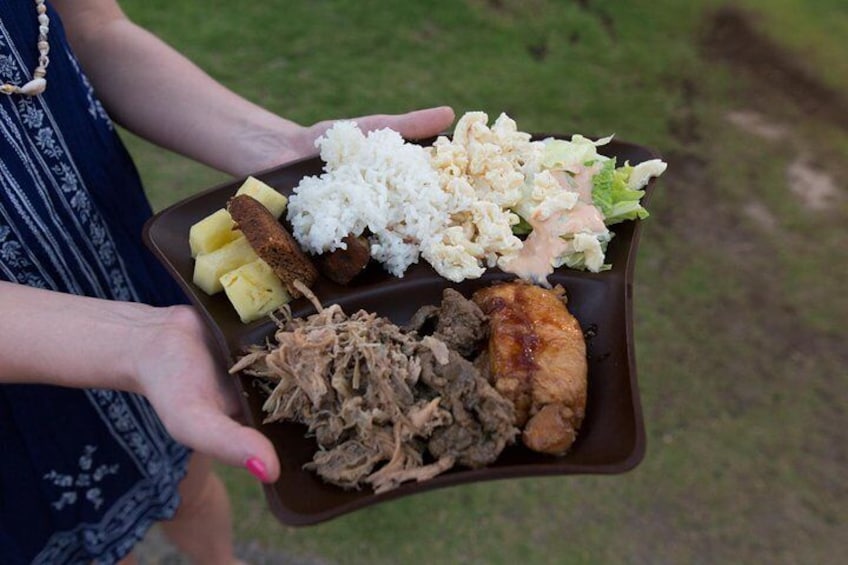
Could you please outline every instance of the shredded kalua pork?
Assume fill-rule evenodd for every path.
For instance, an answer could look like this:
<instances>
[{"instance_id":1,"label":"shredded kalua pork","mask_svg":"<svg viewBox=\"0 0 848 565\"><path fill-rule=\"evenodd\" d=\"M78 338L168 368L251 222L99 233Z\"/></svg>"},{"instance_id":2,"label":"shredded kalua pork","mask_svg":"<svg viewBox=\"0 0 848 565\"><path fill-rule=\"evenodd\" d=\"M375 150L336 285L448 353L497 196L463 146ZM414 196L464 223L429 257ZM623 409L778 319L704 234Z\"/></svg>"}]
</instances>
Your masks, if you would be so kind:
<instances>
[{"instance_id":1,"label":"shredded kalua pork","mask_svg":"<svg viewBox=\"0 0 848 565\"><path fill-rule=\"evenodd\" d=\"M516 435L513 405L492 387L470 360L464 358L487 337L486 318L476 305L455 291L447 290L441 308L428 307L413 318L412 327L403 329L384 318L361 310L348 317L337 304L324 308L311 293L307 293L318 312L305 318L293 318L286 309L273 339L265 346L256 346L233 366L231 373L241 372L258 377L270 392L262 409L267 413L266 422L292 421L304 424L320 446L306 468L314 471L326 481L348 489L369 486L379 493L390 490L405 482L427 480L457 465L476 468L493 462ZM419 335L425 323L435 327L431 335Z\"/></svg>"}]
</instances>

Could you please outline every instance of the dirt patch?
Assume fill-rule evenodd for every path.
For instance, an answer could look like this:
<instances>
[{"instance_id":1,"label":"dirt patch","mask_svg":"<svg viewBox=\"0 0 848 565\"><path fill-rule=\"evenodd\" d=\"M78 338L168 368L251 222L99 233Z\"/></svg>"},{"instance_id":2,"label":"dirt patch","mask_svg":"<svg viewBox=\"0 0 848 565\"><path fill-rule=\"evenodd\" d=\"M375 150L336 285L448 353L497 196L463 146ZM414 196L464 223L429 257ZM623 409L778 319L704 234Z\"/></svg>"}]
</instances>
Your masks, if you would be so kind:
<instances>
[{"instance_id":1,"label":"dirt patch","mask_svg":"<svg viewBox=\"0 0 848 565\"><path fill-rule=\"evenodd\" d=\"M756 224L763 230L771 234L777 230L778 226L778 220L766 206L762 202L754 201L748 203L743 209L744 213Z\"/></svg>"},{"instance_id":2,"label":"dirt patch","mask_svg":"<svg viewBox=\"0 0 848 565\"><path fill-rule=\"evenodd\" d=\"M787 181L791 192L799 198L806 209L822 212L836 205L841 199L841 193L832 176L825 171L816 167L803 157L797 157L787 168Z\"/></svg>"},{"instance_id":3,"label":"dirt patch","mask_svg":"<svg viewBox=\"0 0 848 565\"><path fill-rule=\"evenodd\" d=\"M728 122L744 131L768 141L778 141L786 138L789 133L789 129L784 125L776 122L758 112L750 110L735 110L727 113L726 118Z\"/></svg>"},{"instance_id":4,"label":"dirt patch","mask_svg":"<svg viewBox=\"0 0 848 565\"><path fill-rule=\"evenodd\" d=\"M805 209L815 212L824 212L838 205L844 199L844 193L839 187L833 174L815 164L806 156L803 146L795 149L800 153L789 164L786 169L786 180L790 192L798 198ZM791 128L755 111L747 110L735 110L727 113L725 117L729 123L750 134L772 143L784 141L793 133ZM767 217L767 211L760 205L753 203L746 208L746 213L762 227L771 230L775 226L775 222Z\"/></svg>"},{"instance_id":5,"label":"dirt patch","mask_svg":"<svg viewBox=\"0 0 848 565\"><path fill-rule=\"evenodd\" d=\"M787 97L808 115L826 120L848 130L848 101L843 94L822 83L804 61L775 43L757 28L755 16L735 7L727 6L716 11L709 19L703 38L702 45L708 57L726 62L754 77L765 86Z\"/></svg>"},{"instance_id":6,"label":"dirt patch","mask_svg":"<svg viewBox=\"0 0 848 565\"><path fill-rule=\"evenodd\" d=\"M685 147L695 144L702 139L701 126L695 111L695 107L698 95L698 91L695 82L688 77L684 77L678 83L672 82L671 87L677 88L680 94L681 105L670 115L667 121L668 132Z\"/></svg>"}]
</instances>

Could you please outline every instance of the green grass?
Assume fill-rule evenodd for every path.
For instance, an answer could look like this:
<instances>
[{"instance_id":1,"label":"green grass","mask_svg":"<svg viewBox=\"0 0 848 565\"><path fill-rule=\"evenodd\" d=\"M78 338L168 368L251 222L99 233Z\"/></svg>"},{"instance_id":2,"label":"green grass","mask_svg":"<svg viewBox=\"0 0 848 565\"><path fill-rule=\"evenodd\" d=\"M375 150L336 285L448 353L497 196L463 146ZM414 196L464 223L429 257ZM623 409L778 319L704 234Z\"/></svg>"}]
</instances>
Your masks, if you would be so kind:
<instances>
[{"instance_id":1,"label":"green grass","mask_svg":"<svg viewBox=\"0 0 848 565\"><path fill-rule=\"evenodd\" d=\"M440 490L366 509L317 526L299 529L280 526L267 511L258 486L241 470L221 469L234 500L239 540L331 563L624 563L735 562L835 563L846 549L846 440L844 402L848 388L846 269L848 132L824 120L807 116L786 94L725 63L710 60L699 44L720 1L574 2L547 0L482 0L391 3L335 0L247 3L177 0L124 0L126 12L198 62L208 72L243 95L300 122L449 103L458 111L508 112L524 130L616 136L658 148L672 163L650 203L652 216L645 221L636 273L635 326L640 385L648 436L648 455L634 471L620 476L520 479ZM824 84L840 92L848 88L844 41L848 33L848 11L841 0L744 0L754 28L778 44ZM224 179L223 175L164 152L126 134L156 209ZM787 187L786 166L802 154L835 178L839 193L828 211L812 211ZM732 110L754 110L791 132L787 138L771 142L731 125L725 117ZM747 212L753 205L769 214L770 228Z\"/></svg>"}]
</instances>

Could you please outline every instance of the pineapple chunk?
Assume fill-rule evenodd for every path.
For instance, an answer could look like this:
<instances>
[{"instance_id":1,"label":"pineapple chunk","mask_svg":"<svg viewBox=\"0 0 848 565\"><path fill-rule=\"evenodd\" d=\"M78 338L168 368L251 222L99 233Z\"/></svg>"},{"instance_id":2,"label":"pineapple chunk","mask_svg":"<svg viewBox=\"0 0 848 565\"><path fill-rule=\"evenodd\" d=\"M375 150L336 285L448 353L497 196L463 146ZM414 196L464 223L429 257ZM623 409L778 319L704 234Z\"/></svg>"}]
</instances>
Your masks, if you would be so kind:
<instances>
[{"instance_id":1,"label":"pineapple chunk","mask_svg":"<svg viewBox=\"0 0 848 565\"><path fill-rule=\"evenodd\" d=\"M211 252L198 255L195 262L193 277L193 282L207 294L212 295L222 291L223 287L219 279L222 275L257 259L258 257L249 243L246 237L242 236L237 239Z\"/></svg>"},{"instance_id":2,"label":"pineapple chunk","mask_svg":"<svg viewBox=\"0 0 848 565\"><path fill-rule=\"evenodd\" d=\"M254 177L249 176L235 194L237 195L246 194L254 198L262 204L273 214L275 218L279 218L285 210L287 203L287 198L265 183Z\"/></svg>"},{"instance_id":3,"label":"pineapple chunk","mask_svg":"<svg viewBox=\"0 0 848 565\"><path fill-rule=\"evenodd\" d=\"M201 254L211 252L242 236L241 232L236 229L236 225L225 208L221 209L192 225L189 232L189 243L192 257L196 257Z\"/></svg>"},{"instance_id":4,"label":"pineapple chunk","mask_svg":"<svg viewBox=\"0 0 848 565\"><path fill-rule=\"evenodd\" d=\"M274 273L269 265L260 258L221 275L220 281L228 298L236 310L243 323L249 323L270 313L290 301L290 297L279 279Z\"/></svg>"}]
</instances>

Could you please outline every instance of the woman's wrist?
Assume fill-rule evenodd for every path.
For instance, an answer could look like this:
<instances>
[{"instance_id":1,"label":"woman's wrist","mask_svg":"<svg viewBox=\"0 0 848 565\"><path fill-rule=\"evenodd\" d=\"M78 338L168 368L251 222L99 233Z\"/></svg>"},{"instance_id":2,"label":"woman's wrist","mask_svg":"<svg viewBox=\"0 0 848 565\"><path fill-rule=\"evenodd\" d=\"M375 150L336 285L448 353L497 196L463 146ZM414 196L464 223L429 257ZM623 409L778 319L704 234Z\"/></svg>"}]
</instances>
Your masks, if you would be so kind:
<instances>
[{"instance_id":1,"label":"woman's wrist","mask_svg":"<svg viewBox=\"0 0 848 565\"><path fill-rule=\"evenodd\" d=\"M157 341L164 338L163 334L167 328L168 309L133 303L121 303L113 314L114 332L111 344L116 380L113 384L116 389L142 394L145 392L145 385L141 369L143 359L151 357L151 352L155 351Z\"/></svg>"},{"instance_id":2,"label":"woman's wrist","mask_svg":"<svg viewBox=\"0 0 848 565\"><path fill-rule=\"evenodd\" d=\"M144 307L133 313L133 319L128 329L130 338L126 341L130 346L126 353L127 364L124 366L125 390L150 396L151 392L162 384L160 380L171 378L169 371L180 372L170 364L176 359L182 361L190 354L187 350L193 349L199 345L206 347L206 331L195 309L185 305L166 307Z\"/></svg>"}]
</instances>

